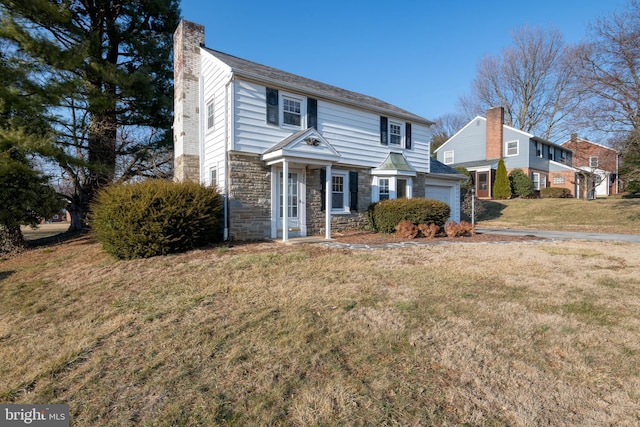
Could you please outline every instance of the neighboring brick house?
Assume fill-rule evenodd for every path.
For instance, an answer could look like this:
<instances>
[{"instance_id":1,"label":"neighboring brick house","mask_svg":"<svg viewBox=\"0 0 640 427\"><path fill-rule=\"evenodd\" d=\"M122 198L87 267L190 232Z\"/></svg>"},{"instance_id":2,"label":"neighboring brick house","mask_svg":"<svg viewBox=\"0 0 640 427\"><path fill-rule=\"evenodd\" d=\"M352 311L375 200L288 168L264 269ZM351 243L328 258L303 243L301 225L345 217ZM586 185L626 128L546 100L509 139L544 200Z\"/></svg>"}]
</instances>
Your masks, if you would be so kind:
<instances>
[{"instance_id":1,"label":"neighboring brick house","mask_svg":"<svg viewBox=\"0 0 640 427\"><path fill-rule=\"evenodd\" d=\"M487 111L486 118L478 116L472 120L435 151L438 160L449 166L463 166L471 173L478 198L491 199L493 195L493 186L499 160L503 158L508 172L519 168L531 178L536 191L549 187L559 187L568 189L576 198L579 194L578 187L581 178L572 164L573 152L569 149L504 124L504 108L495 106Z\"/></svg>"},{"instance_id":2,"label":"neighboring brick house","mask_svg":"<svg viewBox=\"0 0 640 427\"><path fill-rule=\"evenodd\" d=\"M573 166L590 173L597 178L593 181L595 188L591 190L590 199L591 197L615 195L619 193L618 184L619 153L612 148L580 138L574 132L569 140L561 145L573 151Z\"/></svg>"},{"instance_id":3,"label":"neighboring brick house","mask_svg":"<svg viewBox=\"0 0 640 427\"><path fill-rule=\"evenodd\" d=\"M445 200L451 205L451 219L460 221L460 181L467 178L447 168L431 174L429 120L375 98L342 89L204 47L204 26L182 20L174 35L174 130L175 180L195 180L218 187L224 198L225 238L238 240L293 237L323 234L328 240L332 230L360 228L366 225L366 210L373 201L403 197L430 197Z\"/></svg>"}]
</instances>

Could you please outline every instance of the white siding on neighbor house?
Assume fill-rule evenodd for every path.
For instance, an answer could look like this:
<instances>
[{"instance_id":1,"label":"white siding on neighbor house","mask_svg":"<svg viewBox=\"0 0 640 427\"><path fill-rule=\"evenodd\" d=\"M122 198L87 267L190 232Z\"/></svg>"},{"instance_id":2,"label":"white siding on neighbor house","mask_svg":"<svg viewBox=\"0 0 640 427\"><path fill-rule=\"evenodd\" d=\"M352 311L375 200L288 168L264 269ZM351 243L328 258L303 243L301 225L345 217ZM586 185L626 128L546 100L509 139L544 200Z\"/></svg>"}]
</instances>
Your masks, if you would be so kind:
<instances>
[{"instance_id":1,"label":"white siding on neighbor house","mask_svg":"<svg viewBox=\"0 0 640 427\"><path fill-rule=\"evenodd\" d=\"M427 177L425 181L425 198L439 200L448 204L450 208L450 213L449 220L460 222L460 182L431 177Z\"/></svg>"},{"instance_id":2,"label":"white siding on neighbor house","mask_svg":"<svg viewBox=\"0 0 640 427\"><path fill-rule=\"evenodd\" d=\"M317 117L318 121L318 130L341 155L340 163L354 166L375 167L382 163L390 151L402 151L410 164L419 172L428 172L429 164L429 139L427 127L412 123L412 149L408 150L403 148L384 145L380 144L380 115L318 99ZM254 153L263 153L275 144L297 131L306 127L306 116L302 118L303 126L299 129L288 127L271 125L266 123L266 86L237 79L233 83L235 120L233 131L233 149ZM282 89L280 93L287 93ZM388 119L395 119L391 115Z\"/></svg>"},{"instance_id":3,"label":"white siding on neighbor house","mask_svg":"<svg viewBox=\"0 0 640 427\"><path fill-rule=\"evenodd\" d=\"M220 190L225 189L225 139L228 132L227 125L227 116L228 106L230 102L228 90L226 86L231 72L230 68L212 56L206 53L202 55L201 70L202 74L201 87L200 131L202 136L203 142L201 149L201 163L200 182L209 185L211 178L211 169L215 168L217 172L217 185ZM210 101L214 101L214 125L212 129L207 129L207 106Z\"/></svg>"}]
</instances>

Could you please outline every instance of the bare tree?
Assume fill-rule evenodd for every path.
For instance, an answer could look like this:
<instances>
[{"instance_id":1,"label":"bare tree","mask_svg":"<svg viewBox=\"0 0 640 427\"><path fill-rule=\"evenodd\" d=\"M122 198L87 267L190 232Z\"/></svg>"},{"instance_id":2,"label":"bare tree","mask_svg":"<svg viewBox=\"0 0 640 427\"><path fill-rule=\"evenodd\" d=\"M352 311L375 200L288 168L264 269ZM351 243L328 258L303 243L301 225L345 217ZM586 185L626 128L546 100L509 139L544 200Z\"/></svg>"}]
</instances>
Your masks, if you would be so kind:
<instances>
[{"instance_id":1,"label":"bare tree","mask_svg":"<svg viewBox=\"0 0 640 427\"><path fill-rule=\"evenodd\" d=\"M466 116L483 115L487 109L496 106L502 106L505 110L505 124L527 132L533 133L548 140L561 138L570 134L570 129L563 127L564 123L580 100L580 93L577 89L576 66L578 59L575 49L565 45L559 30L524 27L512 33L513 45L503 50L500 55L489 55L484 57L478 65L477 75L473 82L470 94L460 98L459 105Z\"/></svg>"},{"instance_id":2,"label":"bare tree","mask_svg":"<svg viewBox=\"0 0 640 427\"><path fill-rule=\"evenodd\" d=\"M609 134L613 142L619 147L623 161L623 168L631 179L640 179L640 147L638 136L640 132L640 6L637 0L630 0L623 10L614 12L596 21L590 26L590 41L584 45L580 53L580 83L591 97L581 105L580 115L583 119L582 124L586 127Z\"/></svg>"},{"instance_id":3,"label":"bare tree","mask_svg":"<svg viewBox=\"0 0 640 427\"><path fill-rule=\"evenodd\" d=\"M467 118L458 114L448 113L438 117L434 120L435 124L430 127L429 130L431 135L431 139L430 141L431 145L430 149L432 154L439 147L468 123Z\"/></svg>"}]
</instances>

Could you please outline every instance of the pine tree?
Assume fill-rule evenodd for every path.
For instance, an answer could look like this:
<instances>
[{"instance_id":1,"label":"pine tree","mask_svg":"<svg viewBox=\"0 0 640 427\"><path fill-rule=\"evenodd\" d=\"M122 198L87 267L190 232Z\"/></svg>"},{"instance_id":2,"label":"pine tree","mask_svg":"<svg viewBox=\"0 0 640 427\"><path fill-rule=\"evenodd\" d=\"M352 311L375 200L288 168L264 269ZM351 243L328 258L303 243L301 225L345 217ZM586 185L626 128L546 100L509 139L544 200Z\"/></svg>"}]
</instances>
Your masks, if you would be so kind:
<instances>
[{"instance_id":1,"label":"pine tree","mask_svg":"<svg viewBox=\"0 0 640 427\"><path fill-rule=\"evenodd\" d=\"M38 154L50 151L48 136L49 128L42 115L42 99L32 93L31 88L24 78L31 68L19 62L12 61L0 52L0 201L0 253L18 251L25 245L20 225L36 225L43 219L59 211L63 206L62 200L48 184L48 178L34 169L32 161Z\"/></svg>"},{"instance_id":2,"label":"pine tree","mask_svg":"<svg viewBox=\"0 0 640 427\"><path fill-rule=\"evenodd\" d=\"M493 190L493 199L509 199L511 196L511 189L509 179L508 179L506 167L503 159L499 159Z\"/></svg>"},{"instance_id":3,"label":"pine tree","mask_svg":"<svg viewBox=\"0 0 640 427\"><path fill-rule=\"evenodd\" d=\"M135 176L156 173L158 165L170 165L172 90L172 34L179 20L179 9L177 0L101 0L89 2L82 0L57 1L53 0L0 0L0 15L2 19L0 38L9 44L6 51L13 59L18 57L31 68L23 83L32 87L34 93L45 101L47 115L55 132L56 151L51 154L74 189L68 195L71 201L72 229L83 229L91 198L98 189L117 180L126 180Z\"/></svg>"}]
</instances>

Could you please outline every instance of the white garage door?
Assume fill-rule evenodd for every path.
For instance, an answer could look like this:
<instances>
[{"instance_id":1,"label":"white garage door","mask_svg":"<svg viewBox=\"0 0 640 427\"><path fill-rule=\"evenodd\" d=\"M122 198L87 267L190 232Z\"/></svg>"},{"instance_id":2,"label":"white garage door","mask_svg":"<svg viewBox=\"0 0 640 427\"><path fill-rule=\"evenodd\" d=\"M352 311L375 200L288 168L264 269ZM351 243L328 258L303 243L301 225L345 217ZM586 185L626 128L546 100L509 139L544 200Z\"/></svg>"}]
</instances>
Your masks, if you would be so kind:
<instances>
[{"instance_id":1,"label":"white garage door","mask_svg":"<svg viewBox=\"0 0 640 427\"><path fill-rule=\"evenodd\" d=\"M426 198L431 199L439 200L444 202L451 207L452 202L451 193L453 187L445 186L427 185L425 191L426 189Z\"/></svg>"}]
</instances>

